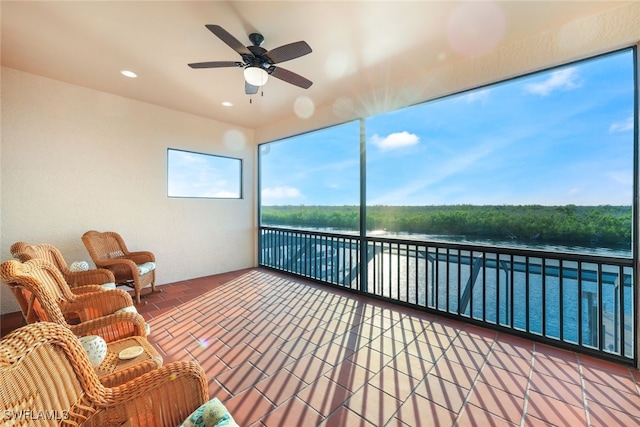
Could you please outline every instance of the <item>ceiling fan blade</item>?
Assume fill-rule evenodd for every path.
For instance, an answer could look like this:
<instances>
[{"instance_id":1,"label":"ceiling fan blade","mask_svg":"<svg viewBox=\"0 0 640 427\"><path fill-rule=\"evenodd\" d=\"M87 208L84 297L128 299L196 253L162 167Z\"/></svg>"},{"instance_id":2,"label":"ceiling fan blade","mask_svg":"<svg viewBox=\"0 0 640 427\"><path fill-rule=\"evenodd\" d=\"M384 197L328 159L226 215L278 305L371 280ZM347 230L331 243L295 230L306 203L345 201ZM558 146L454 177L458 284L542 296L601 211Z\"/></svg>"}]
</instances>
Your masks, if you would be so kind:
<instances>
[{"instance_id":1,"label":"ceiling fan blade","mask_svg":"<svg viewBox=\"0 0 640 427\"><path fill-rule=\"evenodd\" d=\"M204 26L208 29L215 35L230 47L234 50L241 55L252 55L251 51L232 35L225 30L221 27L217 25L213 25L209 24Z\"/></svg>"},{"instance_id":2,"label":"ceiling fan blade","mask_svg":"<svg viewBox=\"0 0 640 427\"><path fill-rule=\"evenodd\" d=\"M188 66L195 69L206 68L212 68L235 67L242 67L243 63L235 61L209 61L211 62L206 62L192 63L188 64Z\"/></svg>"},{"instance_id":3,"label":"ceiling fan blade","mask_svg":"<svg viewBox=\"0 0 640 427\"><path fill-rule=\"evenodd\" d=\"M291 84L295 85L304 89L308 89L313 83L309 80L297 74L285 69L278 67L272 67L269 71L270 75Z\"/></svg>"},{"instance_id":4,"label":"ceiling fan blade","mask_svg":"<svg viewBox=\"0 0 640 427\"><path fill-rule=\"evenodd\" d=\"M271 60L273 64L275 64L283 62L303 56L312 52L311 47L304 41L299 41L293 43L287 44L273 49L266 52L264 55Z\"/></svg>"},{"instance_id":5,"label":"ceiling fan blade","mask_svg":"<svg viewBox=\"0 0 640 427\"><path fill-rule=\"evenodd\" d=\"M258 92L259 88L258 86L254 86L245 81L245 93L248 95L256 94Z\"/></svg>"}]
</instances>

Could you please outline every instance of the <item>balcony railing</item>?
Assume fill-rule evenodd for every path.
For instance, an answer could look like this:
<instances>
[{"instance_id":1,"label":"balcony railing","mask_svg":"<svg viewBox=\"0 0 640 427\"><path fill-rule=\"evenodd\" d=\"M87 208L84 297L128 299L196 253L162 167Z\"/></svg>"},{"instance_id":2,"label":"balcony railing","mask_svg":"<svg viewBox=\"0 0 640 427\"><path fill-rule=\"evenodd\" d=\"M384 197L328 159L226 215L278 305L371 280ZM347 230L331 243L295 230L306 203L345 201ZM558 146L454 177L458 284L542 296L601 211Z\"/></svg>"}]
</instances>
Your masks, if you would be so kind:
<instances>
[{"instance_id":1,"label":"balcony railing","mask_svg":"<svg viewBox=\"0 0 640 427\"><path fill-rule=\"evenodd\" d=\"M635 335L634 276L632 259L582 254L553 252L514 248L385 238L270 227L260 227L260 265L356 291L404 305L461 319L626 364L635 365L636 357Z\"/></svg>"}]
</instances>

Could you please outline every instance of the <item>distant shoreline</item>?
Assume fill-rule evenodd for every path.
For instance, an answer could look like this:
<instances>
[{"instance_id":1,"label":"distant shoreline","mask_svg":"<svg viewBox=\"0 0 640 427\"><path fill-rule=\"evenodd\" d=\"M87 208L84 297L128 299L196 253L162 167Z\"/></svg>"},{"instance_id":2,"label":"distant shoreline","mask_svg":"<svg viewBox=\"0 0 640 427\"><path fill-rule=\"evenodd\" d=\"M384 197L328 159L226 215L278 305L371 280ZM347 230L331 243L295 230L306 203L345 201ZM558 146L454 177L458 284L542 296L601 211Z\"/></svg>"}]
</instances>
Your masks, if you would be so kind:
<instances>
[{"instance_id":1,"label":"distant shoreline","mask_svg":"<svg viewBox=\"0 0 640 427\"><path fill-rule=\"evenodd\" d=\"M591 206L566 205L558 206L534 205L427 205L423 206L367 206L367 231L384 230L391 233L464 236L471 239L489 239L519 242L534 242L540 244L579 245L590 247L604 247L631 248L632 207L607 205ZM358 206L291 205L261 206L261 223L265 225L358 230L360 210Z\"/></svg>"}]
</instances>

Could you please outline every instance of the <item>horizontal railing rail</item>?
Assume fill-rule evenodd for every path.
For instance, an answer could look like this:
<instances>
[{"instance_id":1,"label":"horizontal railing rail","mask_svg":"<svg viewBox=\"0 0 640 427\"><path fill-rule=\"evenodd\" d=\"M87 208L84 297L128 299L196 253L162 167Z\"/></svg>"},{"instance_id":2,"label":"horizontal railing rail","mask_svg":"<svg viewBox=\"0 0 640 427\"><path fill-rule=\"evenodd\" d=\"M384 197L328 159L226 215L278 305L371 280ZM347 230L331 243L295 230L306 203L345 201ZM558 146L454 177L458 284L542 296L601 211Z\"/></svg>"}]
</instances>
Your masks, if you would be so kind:
<instances>
[{"instance_id":1,"label":"horizontal railing rail","mask_svg":"<svg viewBox=\"0 0 640 427\"><path fill-rule=\"evenodd\" d=\"M628 364L635 364L636 356L635 342L634 269L633 259L579 253L557 252L519 248L388 238L263 226L260 230L260 265L341 287L430 312L434 312L526 336L538 340Z\"/></svg>"}]
</instances>

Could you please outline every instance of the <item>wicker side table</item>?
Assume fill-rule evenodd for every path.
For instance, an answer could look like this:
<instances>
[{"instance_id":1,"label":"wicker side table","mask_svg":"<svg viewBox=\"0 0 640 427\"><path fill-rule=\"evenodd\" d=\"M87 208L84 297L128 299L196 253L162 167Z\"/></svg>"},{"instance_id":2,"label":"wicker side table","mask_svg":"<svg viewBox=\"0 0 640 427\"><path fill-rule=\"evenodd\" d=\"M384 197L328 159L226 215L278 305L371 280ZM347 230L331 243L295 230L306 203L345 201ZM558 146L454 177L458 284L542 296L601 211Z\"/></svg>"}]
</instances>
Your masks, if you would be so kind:
<instances>
[{"instance_id":1,"label":"wicker side table","mask_svg":"<svg viewBox=\"0 0 640 427\"><path fill-rule=\"evenodd\" d=\"M163 363L162 357L144 337L134 336L108 343L107 355L104 360L95 370L102 384L106 387L113 387L128 381L145 373L161 367ZM139 346L143 348L143 353L132 359L125 360L119 359L119 352L133 346Z\"/></svg>"}]
</instances>

